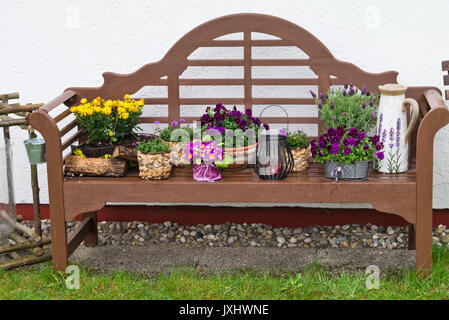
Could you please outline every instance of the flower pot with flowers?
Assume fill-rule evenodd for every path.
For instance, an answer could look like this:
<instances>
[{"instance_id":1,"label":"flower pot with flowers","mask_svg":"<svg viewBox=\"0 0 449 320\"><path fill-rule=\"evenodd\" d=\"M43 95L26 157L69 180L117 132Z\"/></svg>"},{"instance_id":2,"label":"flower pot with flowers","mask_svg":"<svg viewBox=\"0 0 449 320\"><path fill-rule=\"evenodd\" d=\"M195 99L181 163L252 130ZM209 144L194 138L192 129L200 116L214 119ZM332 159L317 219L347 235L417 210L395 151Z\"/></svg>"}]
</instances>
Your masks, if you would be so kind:
<instances>
[{"instance_id":1,"label":"flower pot with flowers","mask_svg":"<svg viewBox=\"0 0 449 320\"><path fill-rule=\"evenodd\" d=\"M139 175L142 179L151 180L167 179L171 173L172 165L170 157L170 146L164 141L158 137L148 139L143 141L137 142L135 150L137 151L137 155L139 166Z\"/></svg>"},{"instance_id":2,"label":"flower pot with flowers","mask_svg":"<svg viewBox=\"0 0 449 320\"><path fill-rule=\"evenodd\" d=\"M144 103L143 99L139 100L131 99L127 93L122 100L105 100L100 97L98 97L89 102L84 98L80 100L81 104L70 108L70 111L75 115L77 122L83 131L85 143L80 146L72 147L80 150L87 157L99 157L113 153L115 146L126 144L131 144L135 139L134 129L140 129L137 127Z\"/></svg>"},{"instance_id":3,"label":"flower pot with flowers","mask_svg":"<svg viewBox=\"0 0 449 320\"><path fill-rule=\"evenodd\" d=\"M383 145L378 136L368 137L365 132L352 128L346 131L343 126L339 126L337 129L329 128L326 134L320 136L317 142L315 139L311 143L311 153L316 162L324 163L325 178L329 178L353 180L360 180L367 179L372 161L376 159L382 160L385 157L382 151Z\"/></svg>"},{"instance_id":4,"label":"flower pot with flowers","mask_svg":"<svg viewBox=\"0 0 449 320\"><path fill-rule=\"evenodd\" d=\"M287 143L292 153L294 161L292 172L299 172L303 171L307 169L309 163L310 151L310 140L306 133L302 132L299 130L296 132L290 132L286 133L287 135ZM282 129L281 132L282 135Z\"/></svg>"},{"instance_id":5,"label":"flower pot with flowers","mask_svg":"<svg viewBox=\"0 0 449 320\"><path fill-rule=\"evenodd\" d=\"M171 149L170 153L172 164L177 167L182 167L190 162L186 162L185 147L189 142L193 140L193 129L189 126L181 128L181 124L186 122L184 119L179 119L179 121L174 121L167 127L160 130L159 125L156 130L161 139L168 143ZM156 126L161 122L155 121Z\"/></svg>"},{"instance_id":6,"label":"flower pot with flowers","mask_svg":"<svg viewBox=\"0 0 449 320\"><path fill-rule=\"evenodd\" d=\"M255 154L257 143L257 137L259 132L262 128L261 120L257 117L253 117L251 109L247 109L244 113L238 110L235 106L230 111L219 102L214 108L208 107L200 119L201 123L201 130L203 135L213 135L216 139L218 135L224 144L223 148L224 156L223 163L218 166L221 168L231 170L239 170L245 168ZM269 130L268 124L263 124L263 128Z\"/></svg>"},{"instance_id":7,"label":"flower pot with flowers","mask_svg":"<svg viewBox=\"0 0 449 320\"><path fill-rule=\"evenodd\" d=\"M195 140L187 145L185 148L186 159L193 164L193 176L194 180L202 182L213 182L221 179L221 175L216 164L217 163L223 163L223 148L214 140L209 136L205 136L202 140Z\"/></svg>"}]
</instances>

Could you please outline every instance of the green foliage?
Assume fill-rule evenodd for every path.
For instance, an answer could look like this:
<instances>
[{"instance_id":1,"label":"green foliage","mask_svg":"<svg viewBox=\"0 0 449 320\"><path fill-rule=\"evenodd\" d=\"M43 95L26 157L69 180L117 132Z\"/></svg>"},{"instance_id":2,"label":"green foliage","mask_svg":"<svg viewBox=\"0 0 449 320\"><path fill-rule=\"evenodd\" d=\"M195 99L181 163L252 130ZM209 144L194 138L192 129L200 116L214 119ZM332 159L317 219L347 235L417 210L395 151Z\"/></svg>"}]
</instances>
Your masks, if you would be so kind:
<instances>
[{"instance_id":1,"label":"green foliage","mask_svg":"<svg viewBox=\"0 0 449 320\"><path fill-rule=\"evenodd\" d=\"M206 273L199 269L189 268L178 268L150 276L141 274L119 271L103 273L94 272L80 266L80 290L68 290L65 285L65 276L60 273L53 273L51 262L24 268L7 271L0 270L0 299L131 299L245 299L295 299L368 299L377 300L382 299L395 300L418 299L423 300L436 299L449 300L449 248L434 246L433 251L433 271L432 276L424 280L416 276L414 269L404 269L394 272L386 270L381 271L379 289L370 290L366 288L367 275L364 270L356 271L332 270L316 265L312 265L301 272L301 276L282 272L273 273L248 271Z\"/></svg>"},{"instance_id":2,"label":"green foliage","mask_svg":"<svg viewBox=\"0 0 449 320\"><path fill-rule=\"evenodd\" d=\"M327 94L316 99L316 103L320 109L320 116L325 125L324 130L341 126L348 130L352 128L355 128L361 131L369 132L372 128L376 126L376 117L378 106L378 95L371 93L365 89L359 94L359 90L351 86L349 90L339 88L335 90L330 90Z\"/></svg>"},{"instance_id":3,"label":"green foliage","mask_svg":"<svg viewBox=\"0 0 449 320\"><path fill-rule=\"evenodd\" d=\"M310 140L306 133L302 132L298 130L297 132L291 133L289 131L287 141L290 148L308 148L310 144Z\"/></svg>"},{"instance_id":4,"label":"green foliage","mask_svg":"<svg viewBox=\"0 0 449 320\"><path fill-rule=\"evenodd\" d=\"M170 152L170 146L166 142L159 138L155 138L153 139L146 139L148 140L138 142L136 146L135 151L139 151L143 153L165 153Z\"/></svg>"},{"instance_id":5,"label":"green foliage","mask_svg":"<svg viewBox=\"0 0 449 320\"><path fill-rule=\"evenodd\" d=\"M171 139L171 135L173 132L175 130L181 128L178 126L169 126L169 127L159 130L159 135L161 139L167 142L179 142L181 141L181 137L178 137L178 141L172 141ZM189 127L183 127L182 129L187 131L190 137L191 142L193 139L193 128Z\"/></svg>"}]
</instances>

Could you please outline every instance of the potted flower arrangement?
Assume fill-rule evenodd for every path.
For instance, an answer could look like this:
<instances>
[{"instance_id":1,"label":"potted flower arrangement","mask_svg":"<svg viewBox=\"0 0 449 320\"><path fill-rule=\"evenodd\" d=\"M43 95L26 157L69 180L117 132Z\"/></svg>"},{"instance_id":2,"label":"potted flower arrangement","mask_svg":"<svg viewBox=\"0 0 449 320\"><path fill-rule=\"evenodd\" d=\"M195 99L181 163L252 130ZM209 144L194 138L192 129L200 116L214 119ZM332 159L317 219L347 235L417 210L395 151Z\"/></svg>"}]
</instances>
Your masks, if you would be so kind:
<instances>
[{"instance_id":1,"label":"potted flower arrangement","mask_svg":"<svg viewBox=\"0 0 449 320\"><path fill-rule=\"evenodd\" d=\"M311 146L311 153L316 162L324 163L325 177L330 178L355 180L368 178L369 174L370 165L375 158L381 160L385 157L382 151L383 145L378 136L368 137L365 132L353 128L346 130L342 125L336 128L329 128L327 133L320 136L318 141L312 139Z\"/></svg>"},{"instance_id":2,"label":"potted flower arrangement","mask_svg":"<svg viewBox=\"0 0 449 320\"><path fill-rule=\"evenodd\" d=\"M194 180L202 182L213 182L221 179L221 175L216 164L223 161L223 148L214 140L210 136L206 136L203 140L195 140L187 145L185 148L186 159L193 164L193 176Z\"/></svg>"},{"instance_id":3,"label":"potted flower arrangement","mask_svg":"<svg viewBox=\"0 0 449 320\"><path fill-rule=\"evenodd\" d=\"M137 142L136 149L139 167L139 175L142 179L151 180L167 179L171 173L172 165L170 157L170 146L164 141L158 137L153 138Z\"/></svg>"},{"instance_id":4,"label":"potted flower arrangement","mask_svg":"<svg viewBox=\"0 0 449 320\"><path fill-rule=\"evenodd\" d=\"M343 88L331 89L326 94L320 93L318 97L312 90L311 95L315 98L315 102L319 109L321 119L324 123L324 129L342 127L346 130L354 128L367 133L376 126L376 118L378 106L378 95L371 93L364 85L360 91L352 85L345 85Z\"/></svg>"},{"instance_id":5,"label":"potted flower arrangement","mask_svg":"<svg viewBox=\"0 0 449 320\"><path fill-rule=\"evenodd\" d=\"M292 172L298 172L303 171L307 169L309 163L310 151L310 140L306 133L302 132L299 130L296 132L290 132L286 133L285 131L281 130L281 135L284 131L287 136L287 143L292 153L294 161Z\"/></svg>"},{"instance_id":6,"label":"potted flower arrangement","mask_svg":"<svg viewBox=\"0 0 449 320\"><path fill-rule=\"evenodd\" d=\"M241 169L246 167L248 163L248 157L255 154L258 133L262 126L261 120L257 117L253 117L251 109L247 109L244 113L240 111L235 107L231 110L229 110L219 102L214 108L208 107L201 118L201 128L203 135L214 131L222 136L222 140L225 144L223 149L224 151L224 164L220 165L221 168L236 169ZM268 124L263 124L263 128L269 130ZM242 135L238 138L239 133Z\"/></svg>"},{"instance_id":7,"label":"potted flower arrangement","mask_svg":"<svg viewBox=\"0 0 449 320\"><path fill-rule=\"evenodd\" d=\"M131 99L127 93L122 100L106 100L98 97L89 102L84 98L80 100L81 104L70 108L70 111L74 114L79 125L84 131L85 144L74 147L81 150L86 157L98 157L113 153L115 146L122 144L132 143L134 139L134 131L137 127L144 103L143 99L139 100Z\"/></svg>"},{"instance_id":8,"label":"potted flower arrangement","mask_svg":"<svg viewBox=\"0 0 449 320\"><path fill-rule=\"evenodd\" d=\"M168 127L161 129L158 126L156 130L161 139L168 143L171 149L171 153L170 153L172 164L177 167L185 165L187 162L185 161L186 157L184 150L186 143L182 141L182 137L176 134L175 130L181 128L181 123L185 123L185 119L179 119L179 121L173 121ZM190 127L184 127L183 130L188 133L189 137L189 141L193 141L193 129ZM161 122L155 121L156 126ZM175 132L175 135L172 134Z\"/></svg>"}]
</instances>

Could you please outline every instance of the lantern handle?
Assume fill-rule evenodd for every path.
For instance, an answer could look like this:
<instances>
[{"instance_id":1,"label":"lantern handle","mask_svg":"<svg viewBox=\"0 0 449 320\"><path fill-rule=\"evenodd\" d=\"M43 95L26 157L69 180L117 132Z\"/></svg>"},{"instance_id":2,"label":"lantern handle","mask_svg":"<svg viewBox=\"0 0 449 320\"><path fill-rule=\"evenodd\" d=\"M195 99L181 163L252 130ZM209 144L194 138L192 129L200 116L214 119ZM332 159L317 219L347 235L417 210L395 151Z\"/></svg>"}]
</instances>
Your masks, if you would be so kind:
<instances>
[{"instance_id":1,"label":"lantern handle","mask_svg":"<svg viewBox=\"0 0 449 320\"><path fill-rule=\"evenodd\" d=\"M287 126L286 130L288 135L289 129L289 123L288 112L282 106L278 105L269 105L262 109L262 111L260 113L259 118L262 118L262 115L265 110L269 108L276 107L277 107L283 110L285 114L286 118L286 122Z\"/></svg>"}]
</instances>

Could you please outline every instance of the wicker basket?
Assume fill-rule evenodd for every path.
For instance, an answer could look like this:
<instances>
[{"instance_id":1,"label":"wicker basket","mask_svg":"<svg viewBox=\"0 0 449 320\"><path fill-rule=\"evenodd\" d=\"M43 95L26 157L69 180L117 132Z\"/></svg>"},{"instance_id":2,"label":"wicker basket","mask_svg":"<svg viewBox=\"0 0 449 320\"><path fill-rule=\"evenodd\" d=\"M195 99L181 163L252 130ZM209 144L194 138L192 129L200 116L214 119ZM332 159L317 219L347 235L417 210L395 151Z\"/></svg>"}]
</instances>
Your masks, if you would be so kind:
<instances>
[{"instance_id":1,"label":"wicker basket","mask_svg":"<svg viewBox=\"0 0 449 320\"><path fill-rule=\"evenodd\" d=\"M171 173L172 165L170 158L170 153L162 153L150 154L152 153L145 154L139 151L138 151L137 155L139 164L139 175L142 179L151 180L156 180L167 179Z\"/></svg>"},{"instance_id":2,"label":"wicker basket","mask_svg":"<svg viewBox=\"0 0 449 320\"><path fill-rule=\"evenodd\" d=\"M294 166L292 172L300 172L306 170L308 166L309 162L308 162L310 155L310 145L307 149L303 148L295 148L291 149L292 154L294 159Z\"/></svg>"},{"instance_id":3,"label":"wicker basket","mask_svg":"<svg viewBox=\"0 0 449 320\"><path fill-rule=\"evenodd\" d=\"M176 167L181 167L185 166L189 164L186 160L185 148L185 144L177 142L167 142L171 148L170 155L172 165Z\"/></svg>"}]
</instances>

